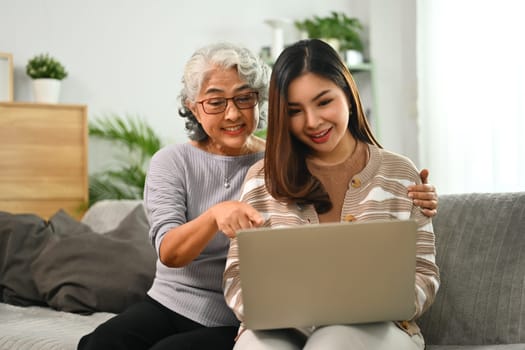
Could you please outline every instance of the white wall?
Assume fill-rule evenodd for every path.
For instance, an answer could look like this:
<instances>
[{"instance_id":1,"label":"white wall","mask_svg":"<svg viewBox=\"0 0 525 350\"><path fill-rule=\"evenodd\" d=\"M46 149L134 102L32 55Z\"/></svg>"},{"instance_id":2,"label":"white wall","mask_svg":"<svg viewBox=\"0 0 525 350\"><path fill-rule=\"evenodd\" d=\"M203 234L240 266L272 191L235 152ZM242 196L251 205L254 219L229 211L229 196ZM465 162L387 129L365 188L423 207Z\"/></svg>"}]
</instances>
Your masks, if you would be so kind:
<instances>
[{"instance_id":1,"label":"white wall","mask_svg":"<svg viewBox=\"0 0 525 350\"><path fill-rule=\"evenodd\" d=\"M270 46L272 36L271 28L263 23L266 18L289 18L294 20L317 15L327 15L331 11L344 11L350 16L360 18L369 30L369 18L377 24L377 29L370 28L377 41L371 53L376 63L377 97L389 101L387 106L379 106L377 115L382 119L388 117L389 123L381 122L380 136L384 145L390 149L412 156L415 152L412 143L407 144L399 129L412 121L403 110L406 106L395 106L397 98L389 94L407 81L399 78L402 73L395 70L404 67L402 41L397 27L402 21L391 17L400 16L405 20L402 10L384 0L329 0L309 2L302 0L267 0L263 2L230 1L116 0L93 0L89 1L69 0L0 0L0 51L13 53L15 69L15 101L32 101L30 80L25 73L25 63L35 54L47 52L59 59L69 71L69 77L63 81L61 103L87 104L90 119L110 113L139 115L145 117L166 142L183 142L187 140L182 119L176 114L179 104L177 99L184 63L196 48L213 41L226 40L244 44L256 52L263 46ZM90 143L90 172L104 166L107 156L101 145ZM285 42L292 42L299 36L291 23L285 32ZM397 50L395 62L390 62L391 50ZM402 115L405 120L394 122L398 115Z\"/></svg>"},{"instance_id":2,"label":"white wall","mask_svg":"<svg viewBox=\"0 0 525 350\"><path fill-rule=\"evenodd\" d=\"M375 71L375 81L376 115L380 118L376 128L381 144L388 149L406 155L419 166L418 137L417 85L416 32L416 0L400 0L396 1L380 0L371 0L370 5L370 51L374 61Z\"/></svg>"},{"instance_id":3,"label":"white wall","mask_svg":"<svg viewBox=\"0 0 525 350\"><path fill-rule=\"evenodd\" d=\"M497 6L488 1L468 0L418 0L418 33L420 97L421 130L421 158L433 171L436 185L440 194L478 192L510 192L525 191L525 46L521 44L525 30L523 15L525 11L525 1L499 0ZM487 43L494 43L498 50L487 50ZM468 26L464 21L468 16Z\"/></svg>"}]
</instances>

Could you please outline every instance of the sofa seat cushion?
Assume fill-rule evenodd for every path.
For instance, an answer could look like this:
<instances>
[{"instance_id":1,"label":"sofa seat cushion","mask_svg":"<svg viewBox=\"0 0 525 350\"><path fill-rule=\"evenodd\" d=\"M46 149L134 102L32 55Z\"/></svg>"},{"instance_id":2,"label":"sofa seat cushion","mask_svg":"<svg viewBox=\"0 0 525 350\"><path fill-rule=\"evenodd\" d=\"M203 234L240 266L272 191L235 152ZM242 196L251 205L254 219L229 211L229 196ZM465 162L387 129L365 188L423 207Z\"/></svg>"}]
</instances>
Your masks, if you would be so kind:
<instances>
[{"instance_id":1,"label":"sofa seat cushion","mask_svg":"<svg viewBox=\"0 0 525 350\"><path fill-rule=\"evenodd\" d=\"M33 306L23 307L0 303L0 349L5 350L9 349L24 350L49 350L53 349L58 350L76 349L79 340L82 336L91 332L100 324L114 316L114 313L95 313L89 316L59 311L46 307Z\"/></svg>"},{"instance_id":2,"label":"sofa seat cushion","mask_svg":"<svg viewBox=\"0 0 525 350\"><path fill-rule=\"evenodd\" d=\"M431 345L426 347L425 350L525 350L525 344L501 344L499 345L462 345Z\"/></svg>"}]
</instances>

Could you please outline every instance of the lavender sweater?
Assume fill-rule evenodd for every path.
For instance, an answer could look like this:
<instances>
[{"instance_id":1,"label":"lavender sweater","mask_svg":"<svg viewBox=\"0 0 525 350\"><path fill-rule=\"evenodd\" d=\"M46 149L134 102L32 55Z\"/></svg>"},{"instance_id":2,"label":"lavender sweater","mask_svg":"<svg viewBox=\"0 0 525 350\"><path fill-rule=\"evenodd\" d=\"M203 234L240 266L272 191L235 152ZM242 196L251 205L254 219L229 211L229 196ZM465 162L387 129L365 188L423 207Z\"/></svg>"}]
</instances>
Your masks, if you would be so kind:
<instances>
[{"instance_id":1,"label":"lavender sweater","mask_svg":"<svg viewBox=\"0 0 525 350\"><path fill-rule=\"evenodd\" d=\"M167 146L157 152L152 159L145 184L144 201L151 227L149 235L158 252L162 240L166 232L195 218L210 207L222 201L239 199L241 187L248 168L263 157L263 152L239 156L224 156L211 154L186 143ZM180 268L169 268L157 260L156 274L152 287L148 292L149 296L168 308L192 320L207 326L225 326L238 325L238 320L225 302L222 289L222 280L229 244L229 240L222 232L218 232L199 256L187 266Z\"/></svg>"}]
</instances>

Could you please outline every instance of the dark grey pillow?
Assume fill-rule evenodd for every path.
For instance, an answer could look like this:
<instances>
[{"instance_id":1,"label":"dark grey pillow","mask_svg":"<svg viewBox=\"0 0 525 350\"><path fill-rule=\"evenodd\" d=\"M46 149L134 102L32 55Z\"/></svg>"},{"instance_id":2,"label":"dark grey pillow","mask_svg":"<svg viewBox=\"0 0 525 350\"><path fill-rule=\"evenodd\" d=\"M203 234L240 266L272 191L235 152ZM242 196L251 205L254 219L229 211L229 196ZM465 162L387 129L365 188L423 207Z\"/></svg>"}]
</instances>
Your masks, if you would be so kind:
<instances>
[{"instance_id":1,"label":"dark grey pillow","mask_svg":"<svg viewBox=\"0 0 525 350\"><path fill-rule=\"evenodd\" d=\"M440 196L438 214L433 221L436 234L437 260L441 275L441 286L435 301L427 313L418 321L427 344L452 345L503 344L525 343L525 192L523 193L506 193L447 195Z\"/></svg>"},{"instance_id":2,"label":"dark grey pillow","mask_svg":"<svg viewBox=\"0 0 525 350\"><path fill-rule=\"evenodd\" d=\"M4 212L0 212L0 301L11 304L24 306L33 305L45 305L45 302L38 291L31 276L30 267L31 262L36 258L54 235L53 228L44 220L36 215L28 214L15 214Z\"/></svg>"},{"instance_id":3,"label":"dark grey pillow","mask_svg":"<svg viewBox=\"0 0 525 350\"><path fill-rule=\"evenodd\" d=\"M52 229L58 236L83 234L83 233L92 231L89 226L79 221L72 217L68 214L64 210L60 209L49 219L49 223Z\"/></svg>"},{"instance_id":4,"label":"dark grey pillow","mask_svg":"<svg viewBox=\"0 0 525 350\"><path fill-rule=\"evenodd\" d=\"M153 280L155 271L156 253L148 238L148 223L142 206L137 206L120 224L116 229L104 234L95 233L89 230L81 234L63 235L46 246L31 265L32 274L36 285L42 296L52 308L64 311L87 314L99 311L119 313L130 305L143 299ZM55 228L57 232L61 232L61 225L57 223Z\"/></svg>"}]
</instances>

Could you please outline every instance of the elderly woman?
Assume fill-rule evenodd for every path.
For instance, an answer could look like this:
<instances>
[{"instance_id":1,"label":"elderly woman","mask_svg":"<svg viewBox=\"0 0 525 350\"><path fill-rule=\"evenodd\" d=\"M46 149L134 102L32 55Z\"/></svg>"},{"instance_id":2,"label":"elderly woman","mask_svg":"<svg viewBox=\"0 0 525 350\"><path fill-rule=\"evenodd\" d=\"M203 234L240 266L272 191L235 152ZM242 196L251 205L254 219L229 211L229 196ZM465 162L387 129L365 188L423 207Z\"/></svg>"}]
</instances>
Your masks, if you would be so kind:
<instances>
[{"instance_id":1,"label":"elderly woman","mask_svg":"<svg viewBox=\"0 0 525 350\"><path fill-rule=\"evenodd\" d=\"M190 142L164 147L152 158L145 186L144 201L151 226L150 236L158 254L156 276L146 299L98 327L94 332L82 338L79 345L81 349L232 349L239 322L225 302L222 289L222 277L230 241L237 229L259 220L259 213L250 206L238 201L242 184L248 168L264 156L265 141L252 134L265 116L262 104L266 102L268 92L269 68L247 49L231 44L221 43L207 46L196 51L186 65L183 80L180 115L185 118ZM433 186L421 185L413 189L414 198L423 199L422 205L433 212L437 205Z\"/></svg>"}]
</instances>

